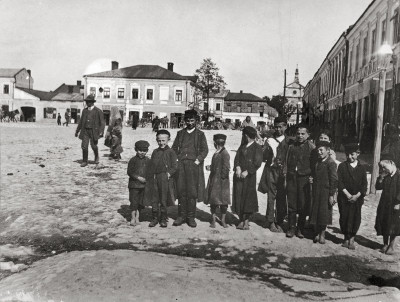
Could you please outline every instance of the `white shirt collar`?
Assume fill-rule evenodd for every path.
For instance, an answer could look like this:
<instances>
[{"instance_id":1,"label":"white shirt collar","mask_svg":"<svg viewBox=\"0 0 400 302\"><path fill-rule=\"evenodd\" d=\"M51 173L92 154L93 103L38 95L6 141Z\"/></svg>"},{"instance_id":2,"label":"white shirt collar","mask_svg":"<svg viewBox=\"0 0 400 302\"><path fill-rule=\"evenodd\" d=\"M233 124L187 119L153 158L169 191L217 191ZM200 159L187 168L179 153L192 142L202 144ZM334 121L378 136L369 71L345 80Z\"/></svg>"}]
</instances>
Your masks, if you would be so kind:
<instances>
[{"instance_id":1,"label":"white shirt collar","mask_svg":"<svg viewBox=\"0 0 400 302\"><path fill-rule=\"evenodd\" d=\"M247 148L253 144L255 142L253 141L251 142L246 145L246 149Z\"/></svg>"},{"instance_id":2,"label":"white shirt collar","mask_svg":"<svg viewBox=\"0 0 400 302\"><path fill-rule=\"evenodd\" d=\"M193 129L189 130L186 128L186 130L188 133L192 133L196 128L194 127Z\"/></svg>"},{"instance_id":3,"label":"white shirt collar","mask_svg":"<svg viewBox=\"0 0 400 302\"><path fill-rule=\"evenodd\" d=\"M94 106L90 106L92 107L88 107L86 108L90 111L93 110Z\"/></svg>"}]
</instances>

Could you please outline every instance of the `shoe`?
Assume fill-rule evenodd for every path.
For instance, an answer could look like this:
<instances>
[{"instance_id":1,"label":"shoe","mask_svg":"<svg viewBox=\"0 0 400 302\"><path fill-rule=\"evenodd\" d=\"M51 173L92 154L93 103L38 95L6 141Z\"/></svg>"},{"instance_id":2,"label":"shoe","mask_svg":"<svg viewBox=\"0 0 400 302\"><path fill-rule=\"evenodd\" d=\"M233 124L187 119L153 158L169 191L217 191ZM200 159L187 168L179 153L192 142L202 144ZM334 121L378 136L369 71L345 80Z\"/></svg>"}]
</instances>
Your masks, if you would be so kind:
<instances>
[{"instance_id":1,"label":"shoe","mask_svg":"<svg viewBox=\"0 0 400 302\"><path fill-rule=\"evenodd\" d=\"M182 225L185 221L186 220L182 217L180 216L173 222L173 226L178 226Z\"/></svg>"},{"instance_id":2,"label":"shoe","mask_svg":"<svg viewBox=\"0 0 400 302\"><path fill-rule=\"evenodd\" d=\"M304 236L299 228L298 230L297 228L296 235L297 237L301 239L305 238L304 237Z\"/></svg>"},{"instance_id":3,"label":"shoe","mask_svg":"<svg viewBox=\"0 0 400 302\"><path fill-rule=\"evenodd\" d=\"M168 226L167 221L165 219L161 219L160 223L160 227L165 228Z\"/></svg>"},{"instance_id":4,"label":"shoe","mask_svg":"<svg viewBox=\"0 0 400 302\"><path fill-rule=\"evenodd\" d=\"M319 241L319 234L315 236L313 240L313 243L318 243Z\"/></svg>"},{"instance_id":5,"label":"shoe","mask_svg":"<svg viewBox=\"0 0 400 302\"><path fill-rule=\"evenodd\" d=\"M187 225L193 228L197 227L197 224L194 218L193 217L189 217L188 219L187 217L186 223L187 221Z\"/></svg>"},{"instance_id":6,"label":"shoe","mask_svg":"<svg viewBox=\"0 0 400 302\"><path fill-rule=\"evenodd\" d=\"M154 219L149 223L149 227L155 227L158 223L158 219Z\"/></svg>"},{"instance_id":7,"label":"shoe","mask_svg":"<svg viewBox=\"0 0 400 302\"><path fill-rule=\"evenodd\" d=\"M290 227L286 234L287 239L288 238L290 238L294 237L295 233L295 229L294 227Z\"/></svg>"},{"instance_id":8,"label":"shoe","mask_svg":"<svg viewBox=\"0 0 400 302\"><path fill-rule=\"evenodd\" d=\"M88 164L88 162L82 162L80 166L81 167L86 167Z\"/></svg>"}]
</instances>

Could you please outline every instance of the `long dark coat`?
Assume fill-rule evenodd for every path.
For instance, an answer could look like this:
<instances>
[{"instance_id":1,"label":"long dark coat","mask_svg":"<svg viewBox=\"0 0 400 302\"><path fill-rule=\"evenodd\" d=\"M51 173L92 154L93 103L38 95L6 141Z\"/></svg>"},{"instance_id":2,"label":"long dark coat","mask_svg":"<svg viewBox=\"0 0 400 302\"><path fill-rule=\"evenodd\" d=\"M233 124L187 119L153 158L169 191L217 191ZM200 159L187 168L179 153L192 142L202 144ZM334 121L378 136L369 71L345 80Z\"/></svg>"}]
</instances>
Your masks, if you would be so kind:
<instances>
[{"instance_id":1,"label":"long dark coat","mask_svg":"<svg viewBox=\"0 0 400 302\"><path fill-rule=\"evenodd\" d=\"M205 196L205 188L204 165L204 160L207 156L208 152L208 147L206 138L204 132L196 128L194 131L195 135L195 141L194 145L196 152L197 158L200 163L197 167L198 171L198 175L197 202L204 202ZM183 136L183 131L188 131L185 129L181 129L183 130L178 131L176 137L172 146L172 148L175 152L179 161L180 153L181 148L182 150ZM180 165L178 165L178 172L175 177L177 186L178 188L184 186L184 180L179 179L180 170ZM178 191L178 199L180 193ZM183 183L178 183L181 181Z\"/></svg>"},{"instance_id":2,"label":"long dark coat","mask_svg":"<svg viewBox=\"0 0 400 302\"><path fill-rule=\"evenodd\" d=\"M353 168L348 161L339 164L338 170L338 204L340 216L339 221L341 230L343 234L356 234L359 228L361 221L361 210L368 187L367 176L365 168L358 162L357 166ZM361 195L354 203L349 202L347 197L343 192L344 188L352 195L357 195L360 191Z\"/></svg>"},{"instance_id":3,"label":"long dark coat","mask_svg":"<svg viewBox=\"0 0 400 302\"><path fill-rule=\"evenodd\" d=\"M93 138L94 140L98 140L100 136L103 136L104 132L105 124L104 115L102 110L94 106L92 110L94 110L95 114L93 133L94 137ZM86 107L82 112L82 115L76 130L76 134L80 132L79 139L83 139L84 135L84 131L80 131L82 130L86 128L86 124L88 112L89 111Z\"/></svg>"},{"instance_id":4,"label":"long dark coat","mask_svg":"<svg viewBox=\"0 0 400 302\"><path fill-rule=\"evenodd\" d=\"M256 181L256 173L262 164L263 156L263 151L261 146L254 142L248 147L245 145L241 145L238 150L234 160L234 171L236 171L236 167L240 167L242 172L247 171L248 175L245 179L237 178L235 173L233 179L233 196L232 211L240 216L244 214L251 214L258 211L258 203Z\"/></svg>"},{"instance_id":5,"label":"long dark coat","mask_svg":"<svg viewBox=\"0 0 400 302\"><path fill-rule=\"evenodd\" d=\"M381 184L378 180L376 183L376 190L383 190L381 196L378 206L375 227L378 236L381 235L386 236L391 235L400 236L400 210L395 210L394 207L400 204L400 172L398 169L392 177L386 176Z\"/></svg>"},{"instance_id":6,"label":"long dark coat","mask_svg":"<svg viewBox=\"0 0 400 302\"><path fill-rule=\"evenodd\" d=\"M328 225L332 224L332 208L329 203L329 196L334 196L337 189L338 180L337 173L337 166L335 162L329 157L324 161L318 161L315 167L315 175L313 178L313 201L310 215L311 219L310 224L317 225Z\"/></svg>"},{"instance_id":7,"label":"long dark coat","mask_svg":"<svg viewBox=\"0 0 400 302\"><path fill-rule=\"evenodd\" d=\"M207 193L205 203L212 205L227 205L231 204L230 191L230 182L229 178L230 166L230 157L228 151L224 148L219 152L214 154L212 158L211 169L210 175L208 180L207 189Z\"/></svg>"}]
</instances>

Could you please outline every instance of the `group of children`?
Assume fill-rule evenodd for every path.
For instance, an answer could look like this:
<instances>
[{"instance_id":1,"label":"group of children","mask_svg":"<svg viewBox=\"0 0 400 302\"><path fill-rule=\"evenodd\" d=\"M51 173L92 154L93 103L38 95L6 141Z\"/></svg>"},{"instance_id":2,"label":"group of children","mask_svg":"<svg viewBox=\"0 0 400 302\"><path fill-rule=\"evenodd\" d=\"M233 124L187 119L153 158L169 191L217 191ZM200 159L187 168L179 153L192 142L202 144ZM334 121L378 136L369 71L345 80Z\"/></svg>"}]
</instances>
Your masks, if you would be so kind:
<instances>
[{"instance_id":1,"label":"group of children","mask_svg":"<svg viewBox=\"0 0 400 302\"><path fill-rule=\"evenodd\" d=\"M257 171L265 161L264 170L258 187L258 191L268 194L267 212L266 216L269 229L274 232L283 232L283 222L287 217L288 225L286 237L304 238L304 230L308 222L314 229L314 242L324 244L326 227L332 223L332 208L337 201L340 214L340 227L344 236L343 247L355 250L355 237L361 224L361 210L367 190L367 175L365 169L358 160L360 153L357 143L345 146L347 161L337 165L335 161L335 153L331 148L329 131L322 131L315 145L309 140L309 132L306 125L298 125L296 139L289 138L284 134L288 123L283 117L277 117L274 123L275 132L273 137L268 138L263 147L256 142L257 132L255 128L248 126L243 129L241 143L234 160L233 174L232 211L240 217L237 229L248 230L250 216L258 211L257 183ZM197 202L203 202L210 205L212 217L209 227L216 228L217 210L221 212L221 224L224 228L228 227L226 220L227 208L231 204L230 193L230 156L225 148L226 136L220 133L213 136L215 151L210 165L205 168L211 172L206 187L204 179L204 161L209 151L204 133L196 127L197 111L187 110L184 119L187 127L179 131L171 148L168 146L170 134L165 128L156 132L156 140L159 147L152 152L151 158L146 157L150 144L144 140L135 143L136 156L130 160L128 166L130 207L132 211L131 225L139 224L139 210L146 206L152 206L152 219L149 226L167 227L167 208L178 200L178 217L172 225L178 226L186 222L191 227L196 227L195 216ZM396 235L400 235L400 176L391 160L383 160L380 164L382 171L377 182L377 189L383 189L377 215L375 227L379 235L384 235L383 253L393 254Z\"/></svg>"}]
</instances>

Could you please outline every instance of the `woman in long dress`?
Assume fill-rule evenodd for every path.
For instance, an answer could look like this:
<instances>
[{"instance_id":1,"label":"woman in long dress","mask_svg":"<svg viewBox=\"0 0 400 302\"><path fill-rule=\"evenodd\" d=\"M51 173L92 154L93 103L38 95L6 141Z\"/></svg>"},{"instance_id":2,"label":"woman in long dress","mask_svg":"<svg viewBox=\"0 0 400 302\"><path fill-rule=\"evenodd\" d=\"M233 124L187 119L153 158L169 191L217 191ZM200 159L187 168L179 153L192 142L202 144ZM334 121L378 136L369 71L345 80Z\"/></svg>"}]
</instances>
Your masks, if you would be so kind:
<instances>
[{"instance_id":1,"label":"woman in long dress","mask_svg":"<svg viewBox=\"0 0 400 302\"><path fill-rule=\"evenodd\" d=\"M111 106L110 121L106 134L106 138L108 137L112 138L112 143L110 148L110 152L109 159L114 159L118 160L122 158L121 157L120 155L123 151L122 145L122 119L121 115L117 106L113 106L112 108Z\"/></svg>"}]
</instances>

